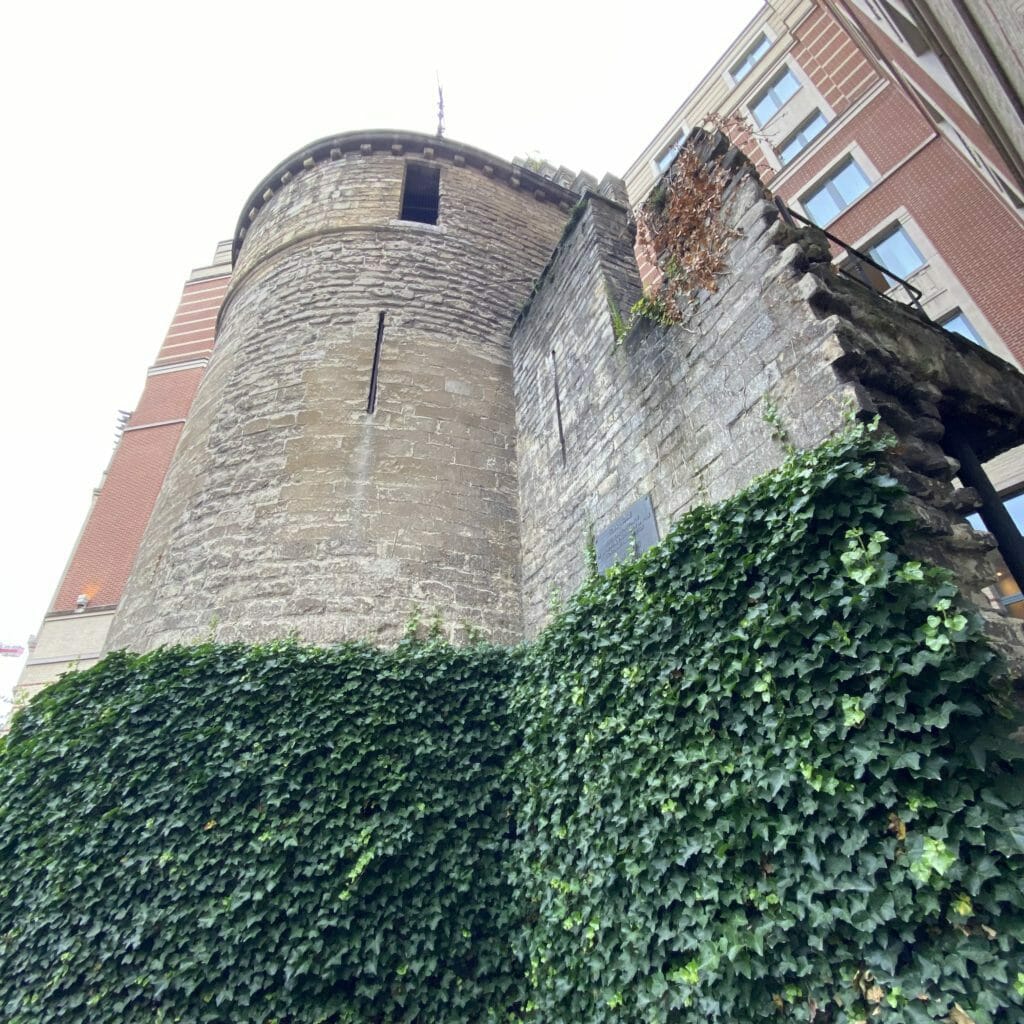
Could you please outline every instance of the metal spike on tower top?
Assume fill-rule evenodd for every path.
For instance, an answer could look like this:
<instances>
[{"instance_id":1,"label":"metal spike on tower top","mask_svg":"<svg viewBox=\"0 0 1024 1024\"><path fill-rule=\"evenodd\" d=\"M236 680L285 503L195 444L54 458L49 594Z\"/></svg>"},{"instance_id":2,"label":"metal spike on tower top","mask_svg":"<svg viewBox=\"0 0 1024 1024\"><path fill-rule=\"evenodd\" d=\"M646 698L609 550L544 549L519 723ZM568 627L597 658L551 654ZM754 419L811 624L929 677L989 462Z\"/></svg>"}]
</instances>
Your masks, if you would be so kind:
<instances>
[{"instance_id":1,"label":"metal spike on tower top","mask_svg":"<svg viewBox=\"0 0 1024 1024\"><path fill-rule=\"evenodd\" d=\"M437 136L440 140L444 135L444 106L443 91L438 74L436 73L438 89L438 119Z\"/></svg>"}]
</instances>

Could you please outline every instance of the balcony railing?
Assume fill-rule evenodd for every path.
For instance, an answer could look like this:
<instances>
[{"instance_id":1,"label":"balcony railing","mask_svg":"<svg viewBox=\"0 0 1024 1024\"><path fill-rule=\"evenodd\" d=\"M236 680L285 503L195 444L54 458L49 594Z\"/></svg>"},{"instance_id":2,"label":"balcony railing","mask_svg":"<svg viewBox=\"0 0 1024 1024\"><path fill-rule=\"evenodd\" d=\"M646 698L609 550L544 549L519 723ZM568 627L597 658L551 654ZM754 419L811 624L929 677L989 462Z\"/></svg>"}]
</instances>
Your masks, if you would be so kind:
<instances>
[{"instance_id":1,"label":"balcony railing","mask_svg":"<svg viewBox=\"0 0 1024 1024\"><path fill-rule=\"evenodd\" d=\"M907 303L928 319L921 303L923 293L913 285L867 255L790 208L780 197L775 197L775 204L788 224L795 226L797 222L814 227L823 233L828 240L843 249L849 258L846 263L836 267L840 273L867 286L887 298L893 298L886 292L880 291L865 268L871 268L877 273L883 275L882 279L892 283L891 288L901 287L909 298Z\"/></svg>"}]
</instances>

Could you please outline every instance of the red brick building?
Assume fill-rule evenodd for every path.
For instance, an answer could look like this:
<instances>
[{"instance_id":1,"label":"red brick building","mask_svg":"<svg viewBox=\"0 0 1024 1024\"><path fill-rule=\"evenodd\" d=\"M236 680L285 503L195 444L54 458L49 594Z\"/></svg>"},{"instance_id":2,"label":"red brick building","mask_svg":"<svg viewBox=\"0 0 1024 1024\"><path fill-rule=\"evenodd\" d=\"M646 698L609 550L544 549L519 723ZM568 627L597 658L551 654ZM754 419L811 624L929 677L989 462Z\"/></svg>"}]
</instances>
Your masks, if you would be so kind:
<instances>
[{"instance_id":1,"label":"red brick building","mask_svg":"<svg viewBox=\"0 0 1024 1024\"><path fill-rule=\"evenodd\" d=\"M920 10L930 5L899 0L769 0L628 170L625 177L632 204L639 205L665 171L688 131L709 119L730 119L738 142L755 162L765 183L794 210L890 270L893 277L867 269L869 283L901 300L908 295L892 278L903 278L920 291L923 310L934 320L982 344L1011 363L1024 367L1024 202L1013 132L994 131L976 96L1002 97L1008 109L1020 104L1011 75L943 47ZM1021 526L1024 522L1024 453L1020 448L997 459L986 469ZM1014 19L985 18L984 10L978 17L1002 38ZM852 270L854 261L834 245L836 266ZM1022 40L1004 47L1004 52L1024 52ZM644 279L649 283L659 272L651 266Z\"/></svg>"},{"instance_id":2,"label":"red brick building","mask_svg":"<svg viewBox=\"0 0 1024 1024\"><path fill-rule=\"evenodd\" d=\"M632 202L641 202L688 130L711 115L736 116L751 128L740 139L769 186L793 208L852 245L873 255L924 292L924 308L940 323L949 322L1002 356L1024 361L1024 323L1019 270L1024 252L1024 204L1011 172L938 59L907 31L907 19L888 16L899 8L891 3L775 0L758 15L626 173Z\"/></svg>"},{"instance_id":3,"label":"red brick building","mask_svg":"<svg viewBox=\"0 0 1024 1024\"><path fill-rule=\"evenodd\" d=\"M217 318L231 275L231 242L219 244L212 265L193 271L184 287L179 305L156 359L150 368L138 406L124 421L123 430L36 639L16 688L16 703L22 703L72 665L87 667L99 658L142 537L200 381L212 351Z\"/></svg>"},{"instance_id":4,"label":"red brick building","mask_svg":"<svg viewBox=\"0 0 1024 1024\"><path fill-rule=\"evenodd\" d=\"M631 201L638 204L652 187L685 133L711 114L739 116L750 128L741 140L769 187L797 211L908 279L922 291L925 311L1006 357L1024 363L1024 306L1021 302L1020 268L1024 250L1024 203L1011 172L937 58L910 31L897 3L779 0L767 4L626 173Z\"/></svg>"}]
</instances>

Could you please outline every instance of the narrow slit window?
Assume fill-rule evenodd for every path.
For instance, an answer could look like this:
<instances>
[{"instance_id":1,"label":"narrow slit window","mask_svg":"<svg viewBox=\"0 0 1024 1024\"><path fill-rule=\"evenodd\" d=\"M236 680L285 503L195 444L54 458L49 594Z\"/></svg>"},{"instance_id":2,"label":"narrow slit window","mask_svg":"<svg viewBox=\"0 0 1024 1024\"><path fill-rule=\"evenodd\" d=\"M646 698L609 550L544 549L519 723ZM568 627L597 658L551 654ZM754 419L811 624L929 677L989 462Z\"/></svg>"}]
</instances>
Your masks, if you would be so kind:
<instances>
[{"instance_id":1,"label":"narrow slit window","mask_svg":"<svg viewBox=\"0 0 1024 1024\"><path fill-rule=\"evenodd\" d=\"M439 206L439 190L440 168L418 163L406 163L400 219L427 224L436 224L438 220Z\"/></svg>"},{"instance_id":2,"label":"narrow slit window","mask_svg":"<svg viewBox=\"0 0 1024 1024\"><path fill-rule=\"evenodd\" d=\"M367 414L373 414L377 403L378 377L384 332L385 312L381 311L379 315L371 372L367 404Z\"/></svg>"},{"instance_id":3,"label":"narrow slit window","mask_svg":"<svg viewBox=\"0 0 1024 1024\"><path fill-rule=\"evenodd\" d=\"M561 456L562 465L566 466L566 447L561 409L560 388L557 362L555 350L552 349L550 355L552 377L555 406L555 413Z\"/></svg>"}]
</instances>

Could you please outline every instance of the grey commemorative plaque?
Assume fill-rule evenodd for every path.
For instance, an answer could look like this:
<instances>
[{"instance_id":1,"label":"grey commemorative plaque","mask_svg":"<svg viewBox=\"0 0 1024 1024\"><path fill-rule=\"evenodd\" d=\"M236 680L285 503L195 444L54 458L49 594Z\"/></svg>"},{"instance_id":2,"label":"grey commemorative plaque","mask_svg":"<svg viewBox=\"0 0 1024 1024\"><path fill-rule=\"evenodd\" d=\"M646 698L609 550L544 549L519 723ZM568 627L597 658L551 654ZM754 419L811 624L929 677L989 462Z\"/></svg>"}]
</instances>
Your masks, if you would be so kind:
<instances>
[{"instance_id":1,"label":"grey commemorative plaque","mask_svg":"<svg viewBox=\"0 0 1024 1024\"><path fill-rule=\"evenodd\" d=\"M608 526L596 535L595 540L598 570L602 572L611 566L643 552L658 542L659 538L652 502L649 496L645 496L634 503Z\"/></svg>"}]
</instances>

